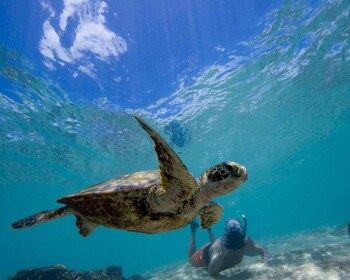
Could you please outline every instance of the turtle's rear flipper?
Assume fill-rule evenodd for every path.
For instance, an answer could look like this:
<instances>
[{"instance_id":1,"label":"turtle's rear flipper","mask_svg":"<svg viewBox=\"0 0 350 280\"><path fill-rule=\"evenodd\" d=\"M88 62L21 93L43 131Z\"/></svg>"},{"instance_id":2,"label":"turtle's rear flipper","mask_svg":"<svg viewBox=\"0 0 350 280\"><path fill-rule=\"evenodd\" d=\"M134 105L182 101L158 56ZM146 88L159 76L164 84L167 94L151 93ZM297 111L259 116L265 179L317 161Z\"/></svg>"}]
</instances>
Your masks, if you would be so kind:
<instances>
[{"instance_id":1,"label":"turtle's rear flipper","mask_svg":"<svg viewBox=\"0 0 350 280\"><path fill-rule=\"evenodd\" d=\"M79 215L75 215L76 217L76 226L78 227L79 231L80 234L84 237L86 237L92 233L93 231L98 225L91 222L90 222L83 217Z\"/></svg>"},{"instance_id":2,"label":"turtle's rear flipper","mask_svg":"<svg viewBox=\"0 0 350 280\"><path fill-rule=\"evenodd\" d=\"M43 211L38 213L22 219L12 224L11 227L14 229L18 229L28 227L53 220L63 217L72 213L70 209L67 207L63 207L58 209L53 210Z\"/></svg>"},{"instance_id":3,"label":"turtle's rear flipper","mask_svg":"<svg viewBox=\"0 0 350 280\"><path fill-rule=\"evenodd\" d=\"M221 219L223 213L223 209L221 205L215 202L211 201L204 206L200 209L199 214L201 221L201 226L204 230L211 227Z\"/></svg>"}]
</instances>

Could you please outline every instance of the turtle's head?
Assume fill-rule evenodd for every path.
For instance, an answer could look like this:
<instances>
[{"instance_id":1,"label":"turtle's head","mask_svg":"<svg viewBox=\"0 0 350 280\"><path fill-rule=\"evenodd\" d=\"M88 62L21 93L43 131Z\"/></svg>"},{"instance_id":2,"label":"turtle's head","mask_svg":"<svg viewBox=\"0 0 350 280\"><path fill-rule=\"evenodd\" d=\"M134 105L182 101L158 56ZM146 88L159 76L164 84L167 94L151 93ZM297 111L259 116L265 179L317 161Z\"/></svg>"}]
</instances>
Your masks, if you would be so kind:
<instances>
[{"instance_id":1,"label":"turtle's head","mask_svg":"<svg viewBox=\"0 0 350 280\"><path fill-rule=\"evenodd\" d=\"M248 179L248 175L245 167L237 163L233 162L224 162L209 169L202 174L199 179L199 187L204 189L202 190L212 198L217 196L224 195L234 190L239 187L242 183Z\"/></svg>"}]
</instances>

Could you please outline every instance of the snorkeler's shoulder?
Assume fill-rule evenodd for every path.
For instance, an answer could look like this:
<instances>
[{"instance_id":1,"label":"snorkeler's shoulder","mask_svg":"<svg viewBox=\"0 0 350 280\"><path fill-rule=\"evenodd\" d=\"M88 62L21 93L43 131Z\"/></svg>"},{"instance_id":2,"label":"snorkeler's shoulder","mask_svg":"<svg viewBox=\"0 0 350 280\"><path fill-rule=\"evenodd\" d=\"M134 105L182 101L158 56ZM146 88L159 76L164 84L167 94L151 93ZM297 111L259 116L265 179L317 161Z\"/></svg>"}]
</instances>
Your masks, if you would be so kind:
<instances>
[{"instance_id":1,"label":"snorkeler's shoulder","mask_svg":"<svg viewBox=\"0 0 350 280\"><path fill-rule=\"evenodd\" d=\"M217 238L212 244L210 248L210 252L211 256L213 254L221 254L223 251L224 247L221 240L221 236L220 238Z\"/></svg>"},{"instance_id":2,"label":"snorkeler's shoulder","mask_svg":"<svg viewBox=\"0 0 350 280\"><path fill-rule=\"evenodd\" d=\"M247 251L251 250L251 249L256 247L257 245L256 241L249 236L246 236L244 242L245 244L244 249Z\"/></svg>"}]
</instances>

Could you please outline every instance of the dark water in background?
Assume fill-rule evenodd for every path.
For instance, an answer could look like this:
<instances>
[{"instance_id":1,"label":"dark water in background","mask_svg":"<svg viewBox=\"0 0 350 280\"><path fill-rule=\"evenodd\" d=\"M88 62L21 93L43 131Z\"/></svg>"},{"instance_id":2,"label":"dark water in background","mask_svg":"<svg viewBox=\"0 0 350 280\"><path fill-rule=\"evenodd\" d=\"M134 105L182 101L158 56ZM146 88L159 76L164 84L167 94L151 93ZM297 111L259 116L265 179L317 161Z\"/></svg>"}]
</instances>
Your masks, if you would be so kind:
<instances>
[{"instance_id":1,"label":"dark water in background","mask_svg":"<svg viewBox=\"0 0 350 280\"><path fill-rule=\"evenodd\" d=\"M20 231L11 231L9 226L14 220L41 210L58 207L54 199L74 192L102 180L139 170L155 169L157 165L151 142L130 114L135 113L143 116L169 141L195 176L216 163L227 160L233 160L246 165L250 178L237 192L215 200L225 207L224 218L246 214L249 222L249 234L258 240L320 226L343 223L349 220L350 128L350 1L325 1L316 7L285 3L265 17L263 33L240 44L240 51L223 50L220 60L190 78L178 77L179 87L174 93L147 107L127 110L102 100L93 104L73 102L64 90L64 86L50 81L30 62L20 54L4 46L0 46L0 147L1 151L0 174L1 194L0 217L0 240L1 278L22 268L42 266L61 263L75 269L93 269L113 264L122 266L126 274L140 273L156 267L186 260L189 229L157 235L146 235L99 228L86 240L78 235L72 217ZM214 227L218 236L222 232L223 221ZM204 242L206 237L203 232L200 241Z\"/></svg>"}]
</instances>

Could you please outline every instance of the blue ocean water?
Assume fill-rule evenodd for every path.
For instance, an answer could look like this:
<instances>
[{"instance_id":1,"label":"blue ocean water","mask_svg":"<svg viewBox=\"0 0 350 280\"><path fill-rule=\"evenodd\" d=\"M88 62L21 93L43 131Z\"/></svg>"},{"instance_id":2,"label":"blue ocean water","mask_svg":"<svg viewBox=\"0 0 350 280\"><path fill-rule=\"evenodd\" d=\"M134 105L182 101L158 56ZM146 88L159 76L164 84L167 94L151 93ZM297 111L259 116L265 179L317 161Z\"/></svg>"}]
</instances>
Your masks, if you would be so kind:
<instances>
[{"instance_id":1,"label":"blue ocean water","mask_svg":"<svg viewBox=\"0 0 350 280\"><path fill-rule=\"evenodd\" d=\"M121 265L125 275L145 272L157 267L186 261L189 228L167 233L149 235L99 228L86 239L79 235L71 217L19 231L10 230L10 224L18 219L39 211L58 207L56 198L76 192L94 183L127 173L157 168L157 160L150 140L133 118L133 113L142 116L169 142L195 176L201 175L202 171L222 161L231 160L244 164L249 172L249 180L235 192L215 200L224 206L224 217L214 228L216 235L222 233L224 219L245 214L249 222L249 234L258 241L323 226L344 223L349 220L350 128L350 1L335 0L307 2L283 1L248 1L244 3L234 1L179 1L176 5L157 1L64 1L55 5L49 1L27 2L20 7L15 2L1 1L0 62L0 176L1 194L0 217L0 277L4 278L21 269L62 263L73 269L96 269L111 265ZM206 242L206 235L203 231L198 242Z\"/></svg>"}]
</instances>

